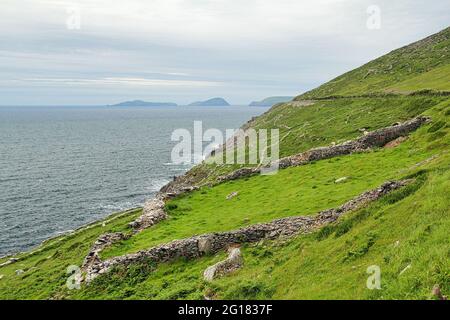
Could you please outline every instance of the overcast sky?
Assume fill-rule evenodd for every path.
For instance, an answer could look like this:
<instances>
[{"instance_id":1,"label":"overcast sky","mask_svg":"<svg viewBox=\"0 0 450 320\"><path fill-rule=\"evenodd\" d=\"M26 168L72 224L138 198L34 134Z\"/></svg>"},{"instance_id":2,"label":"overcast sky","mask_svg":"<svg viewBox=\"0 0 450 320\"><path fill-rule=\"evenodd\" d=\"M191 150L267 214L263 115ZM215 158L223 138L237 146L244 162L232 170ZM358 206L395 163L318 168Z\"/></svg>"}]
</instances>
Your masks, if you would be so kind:
<instances>
[{"instance_id":1,"label":"overcast sky","mask_svg":"<svg viewBox=\"0 0 450 320\"><path fill-rule=\"evenodd\" d=\"M0 105L88 105L109 104L132 99L175 102L181 104L217 96L225 97L231 104L244 104L272 95L297 95L385 53L448 27L450 19L450 0L421 1L391 0L310 0L82 0L78 1L54 0L0 0Z\"/></svg>"}]
</instances>

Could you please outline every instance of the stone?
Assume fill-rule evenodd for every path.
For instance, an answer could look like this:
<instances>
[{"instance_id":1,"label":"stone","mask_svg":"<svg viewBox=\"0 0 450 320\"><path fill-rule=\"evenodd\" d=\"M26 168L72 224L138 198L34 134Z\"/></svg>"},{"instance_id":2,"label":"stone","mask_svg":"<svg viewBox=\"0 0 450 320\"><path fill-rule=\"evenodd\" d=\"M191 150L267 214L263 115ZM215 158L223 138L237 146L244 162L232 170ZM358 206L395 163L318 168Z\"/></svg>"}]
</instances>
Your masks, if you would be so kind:
<instances>
[{"instance_id":1,"label":"stone","mask_svg":"<svg viewBox=\"0 0 450 320\"><path fill-rule=\"evenodd\" d=\"M84 260L82 265L82 269L86 269L90 265L96 264L100 261L99 254L101 251L115 243L128 238L128 236L120 232L115 233L109 233L101 235L96 241L87 255Z\"/></svg>"},{"instance_id":2,"label":"stone","mask_svg":"<svg viewBox=\"0 0 450 320\"><path fill-rule=\"evenodd\" d=\"M19 260L15 258L11 258L6 261L0 264L0 267L3 267L16 262Z\"/></svg>"},{"instance_id":3,"label":"stone","mask_svg":"<svg viewBox=\"0 0 450 320\"><path fill-rule=\"evenodd\" d=\"M16 275L20 275L24 273L24 270L20 269L16 270L15 273Z\"/></svg>"},{"instance_id":4,"label":"stone","mask_svg":"<svg viewBox=\"0 0 450 320\"><path fill-rule=\"evenodd\" d=\"M444 296L441 291L440 287L437 283L433 288L432 291L432 295L438 299L441 300L447 300L447 296Z\"/></svg>"},{"instance_id":5,"label":"stone","mask_svg":"<svg viewBox=\"0 0 450 320\"><path fill-rule=\"evenodd\" d=\"M335 180L335 183L338 184L344 182L348 180L348 177L342 177L340 178Z\"/></svg>"},{"instance_id":6,"label":"stone","mask_svg":"<svg viewBox=\"0 0 450 320\"><path fill-rule=\"evenodd\" d=\"M228 195L227 195L226 199L229 200L237 196L238 194L238 192L236 191L234 192L232 192Z\"/></svg>"},{"instance_id":7,"label":"stone","mask_svg":"<svg viewBox=\"0 0 450 320\"><path fill-rule=\"evenodd\" d=\"M128 225L136 231L134 232L139 232L156 224L163 220L167 219L168 215L165 211L165 202L163 197L158 196L151 200L147 201L144 205L143 214L134 221Z\"/></svg>"},{"instance_id":8,"label":"stone","mask_svg":"<svg viewBox=\"0 0 450 320\"><path fill-rule=\"evenodd\" d=\"M204 280L209 282L214 280L216 278L228 274L241 268L243 264L243 260L240 248L230 248L228 258L215 264L215 265L208 267L204 272Z\"/></svg>"},{"instance_id":9,"label":"stone","mask_svg":"<svg viewBox=\"0 0 450 320\"><path fill-rule=\"evenodd\" d=\"M206 254L208 254L211 252L212 246L212 240L211 238L206 236L207 237L203 237L198 240L198 248L199 252Z\"/></svg>"},{"instance_id":10,"label":"stone","mask_svg":"<svg viewBox=\"0 0 450 320\"><path fill-rule=\"evenodd\" d=\"M3 279L4 275L2 274L0 274L0 280Z\"/></svg>"},{"instance_id":11,"label":"stone","mask_svg":"<svg viewBox=\"0 0 450 320\"><path fill-rule=\"evenodd\" d=\"M257 168L241 168L225 176L221 176L217 179L220 181L229 181L238 179L244 177L250 176L254 174L259 173L259 169Z\"/></svg>"}]
</instances>

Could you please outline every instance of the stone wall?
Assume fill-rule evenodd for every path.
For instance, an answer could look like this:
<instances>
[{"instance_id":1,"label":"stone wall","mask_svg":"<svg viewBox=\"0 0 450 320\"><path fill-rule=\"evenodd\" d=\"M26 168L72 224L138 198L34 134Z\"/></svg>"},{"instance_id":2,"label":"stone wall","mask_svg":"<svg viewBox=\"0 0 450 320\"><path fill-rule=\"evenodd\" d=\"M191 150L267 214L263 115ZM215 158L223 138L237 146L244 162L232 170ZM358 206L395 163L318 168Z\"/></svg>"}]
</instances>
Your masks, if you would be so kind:
<instances>
[{"instance_id":1,"label":"stone wall","mask_svg":"<svg viewBox=\"0 0 450 320\"><path fill-rule=\"evenodd\" d=\"M283 158L277 161L280 169L282 169L293 166L297 166L306 164L310 162L349 154L353 153L366 151L377 147L381 147L394 140L418 129L423 124L429 120L429 118L423 117L416 117L414 119L398 124L367 133L366 135L357 139L345 142L341 144L325 147L314 148L305 152ZM219 181L223 182L237 179L260 173L260 168L256 167L254 168L241 168L227 175L219 177Z\"/></svg>"},{"instance_id":2,"label":"stone wall","mask_svg":"<svg viewBox=\"0 0 450 320\"><path fill-rule=\"evenodd\" d=\"M164 198L160 196L156 196L155 198L151 200L146 202L143 209L143 214L134 221L128 225L133 229L135 233L139 232L154 225L167 218L167 214L165 211L165 203Z\"/></svg>"},{"instance_id":3,"label":"stone wall","mask_svg":"<svg viewBox=\"0 0 450 320\"><path fill-rule=\"evenodd\" d=\"M257 242L263 239L276 239L280 237L290 237L300 233L307 233L317 228L334 221L340 216L345 213L359 208L370 202L378 199L384 195L405 185L410 182L409 180L401 181L387 182L378 188L366 192L358 196L339 207L323 211L314 216L300 216L278 219L268 223L257 224L236 230L227 232L213 233L196 236L187 239L177 240L135 253L109 259L105 261L100 261L98 257L89 264L84 269L87 275L85 280L88 282L111 269L113 266L122 265L127 265L138 262L149 261L156 263L160 263L172 261L182 257L188 259L194 259L204 255L218 252L236 244L251 243Z\"/></svg>"},{"instance_id":4,"label":"stone wall","mask_svg":"<svg viewBox=\"0 0 450 320\"><path fill-rule=\"evenodd\" d=\"M430 119L422 116L414 119L385 128L370 132L364 136L354 140L345 142L341 144L325 147L315 148L305 152L283 158L277 161L280 169L307 164L309 162L365 151L376 147L380 147L419 128L424 123ZM164 206L165 200L175 197L179 195L199 189L199 187L191 184L190 178L185 175L176 178L162 188L155 199L150 200L145 203L143 215L130 224L134 234L154 225L167 218L167 214L164 210ZM241 168L227 175L218 178L219 182L234 180L260 173L260 168L256 167L252 168Z\"/></svg>"},{"instance_id":5,"label":"stone wall","mask_svg":"<svg viewBox=\"0 0 450 320\"><path fill-rule=\"evenodd\" d=\"M87 269L96 264L101 263L99 255L102 250L110 246L114 243L124 240L131 237L122 233L118 232L119 233L109 233L101 235L96 241L87 255L84 260L82 265L82 269Z\"/></svg>"}]
</instances>

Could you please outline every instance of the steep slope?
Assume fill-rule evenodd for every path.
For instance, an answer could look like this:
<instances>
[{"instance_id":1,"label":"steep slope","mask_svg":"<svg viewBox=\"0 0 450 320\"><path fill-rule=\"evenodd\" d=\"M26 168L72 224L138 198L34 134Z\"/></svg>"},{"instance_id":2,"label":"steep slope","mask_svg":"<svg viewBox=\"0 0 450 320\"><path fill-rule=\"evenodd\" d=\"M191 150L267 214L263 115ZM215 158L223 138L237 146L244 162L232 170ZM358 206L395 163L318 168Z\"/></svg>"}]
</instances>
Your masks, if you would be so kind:
<instances>
[{"instance_id":1,"label":"steep slope","mask_svg":"<svg viewBox=\"0 0 450 320\"><path fill-rule=\"evenodd\" d=\"M260 101L254 101L249 104L249 106L261 106L270 107L276 104L280 103L284 103L292 100L295 97L287 96L275 96L273 97L269 97L264 99Z\"/></svg>"},{"instance_id":2,"label":"steep slope","mask_svg":"<svg viewBox=\"0 0 450 320\"><path fill-rule=\"evenodd\" d=\"M378 93L399 92L408 92L420 89L443 90L450 90L449 71L448 66L450 62L450 27L424 39L393 51L358 68L344 74L317 88L297 97L296 100L310 99L323 97L336 96L363 95ZM415 80L420 80L419 84Z\"/></svg>"},{"instance_id":3,"label":"steep slope","mask_svg":"<svg viewBox=\"0 0 450 320\"><path fill-rule=\"evenodd\" d=\"M288 156L317 147L331 145L362 136L365 131L373 131L423 114L432 120L402 139L381 148L312 162L307 165L283 169L273 176L255 176L219 183L218 177L240 166L204 164L197 166L169 186L199 184L201 188L166 201L167 220L136 234L131 234L127 224L141 214L142 210L131 211L46 243L36 252L18 255L9 263L0 267L0 298L50 298L101 299L110 298L165 299L202 298L271 299L420 299L437 298L430 293L436 284L446 296L450 294L450 268L448 231L450 227L450 201L448 197L450 170L450 96L430 92L408 95L381 95L372 93L395 88L424 87L435 90L446 87L440 79L446 79L450 61L442 54L449 49L449 29L367 64L377 68L392 62L394 73L377 72L361 79L368 65L346 74L338 82L334 81L301 96L295 101L275 106L265 114L248 122L243 128L280 128L281 156ZM244 267L212 282L203 281L203 270L226 257L226 252L203 256L199 259L158 264L150 259L126 266L121 264L78 290L71 290L66 287L68 265L80 265L97 237L107 232L123 232L131 235L102 252L102 259L132 253L174 240L211 232L224 232L279 218L301 215L310 216L322 210L339 206L361 193L392 179L411 179L411 184L357 210L347 213L338 220L308 235L299 235L293 238L242 244ZM366 288L367 268L374 265L380 267L382 279L380 291ZM401 62L408 61L414 68L405 73ZM443 76L437 79L429 71Z\"/></svg>"}]
</instances>

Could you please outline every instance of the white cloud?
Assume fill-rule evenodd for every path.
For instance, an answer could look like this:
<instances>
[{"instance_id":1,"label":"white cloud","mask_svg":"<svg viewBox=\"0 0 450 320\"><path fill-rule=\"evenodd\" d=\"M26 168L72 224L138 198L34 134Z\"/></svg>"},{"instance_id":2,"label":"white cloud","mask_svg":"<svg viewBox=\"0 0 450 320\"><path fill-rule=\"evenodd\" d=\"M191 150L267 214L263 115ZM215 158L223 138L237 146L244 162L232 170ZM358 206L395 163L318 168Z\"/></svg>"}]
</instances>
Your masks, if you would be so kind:
<instances>
[{"instance_id":1,"label":"white cloud","mask_svg":"<svg viewBox=\"0 0 450 320\"><path fill-rule=\"evenodd\" d=\"M35 78L15 79L11 81L18 82L26 82L42 84L52 84L75 85L115 85L120 86L124 85L131 86L142 86L163 87L167 86L184 87L208 87L221 85L221 82L186 80L167 80L157 79L135 78L106 77L106 78L91 79L73 78Z\"/></svg>"},{"instance_id":2,"label":"white cloud","mask_svg":"<svg viewBox=\"0 0 450 320\"><path fill-rule=\"evenodd\" d=\"M84 90L92 90L89 99L97 92L99 101L108 97L110 88L121 88L114 93L133 95L190 96L200 100L211 95L222 95L241 103L270 95L292 95L300 93L393 49L421 38L448 26L450 7L449 0L434 0L433 5L416 0L150 0L0 0L0 7L0 93L4 99L22 101L29 91L56 102L63 97L67 100L71 98L82 99ZM382 22L380 31L367 30L367 7L373 4L380 5ZM81 30L67 30L68 8L80 7ZM11 82L15 79L30 79L27 81ZM73 86L80 87L75 93Z\"/></svg>"}]
</instances>

